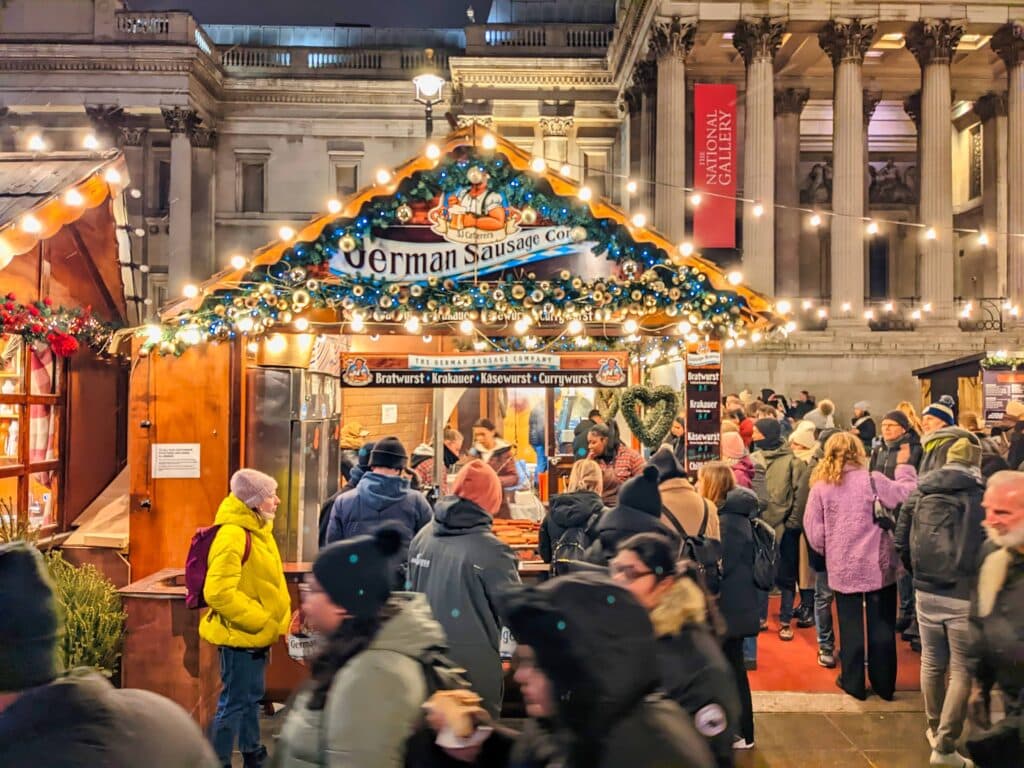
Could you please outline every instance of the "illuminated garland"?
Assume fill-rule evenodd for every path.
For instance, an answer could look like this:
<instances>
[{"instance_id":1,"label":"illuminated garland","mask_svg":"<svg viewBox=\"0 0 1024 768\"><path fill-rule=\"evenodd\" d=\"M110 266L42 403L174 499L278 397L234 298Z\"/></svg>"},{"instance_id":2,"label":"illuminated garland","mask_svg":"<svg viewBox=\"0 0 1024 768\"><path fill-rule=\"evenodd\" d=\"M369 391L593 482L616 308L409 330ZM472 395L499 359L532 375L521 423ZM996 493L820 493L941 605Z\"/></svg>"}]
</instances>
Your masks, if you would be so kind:
<instances>
[{"instance_id":1,"label":"illuminated garland","mask_svg":"<svg viewBox=\"0 0 1024 768\"><path fill-rule=\"evenodd\" d=\"M80 308L54 307L50 297L28 304L20 304L13 293L8 293L0 305L0 335L20 335L30 344L46 344L58 357L69 357L77 352L82 342L98 352L103 350L109 342L114 328L103 323L92 316L90 307Z\"/></svg>"},{"instance_id":2,"label":"illuminated garland","mask_svg":"<svg viewBox=\"0 0 1024 768\"><path fill-rule=\"evenodd\" d=\"M418 172L403 180L394 193L368 199L354 218L337 220L325 226L315 241L294 243L273 265L261 265L246 273L237 287L219 289L204 298L198 310L178 316L173 327L147 329L143 351L156 347L163 353L180 353L186 347L208 339L229 340L241 335L259 336L273 326L289 323L307 309L339 309L344 319L358 322L457 323L466 319L487 324L505 323L522 316L539 323L616 322L660 312L685 319L708 334L723 335L743 328L746 299L733 291L715 291L702 269L676 266L662 248L633 240L628 228L611 219L595 217L585 202L554 194L545 179L515 169L502 154L476 155L474 148L464 148L432 169ZM573 241L591 243L594 254L603 255L616 265L616 275L588 280L564 270L546 279L522 268L499 278L473 280L434 277L413 283L390 283L376 278L345 274L328 276L328 263L340 252L352 252L393 225L405 224L413 217L413 208L466 187L480 170L489 174L493 189L500 189L508 205L520 210L525 224L543 220L570 229Z\"/></svg>"},{"instance_id":3,"label":"illuminated garland","mask_svg":"<svg viewBox=\"0 0 1024 768\"><path fill-rule=\"evenodd\" d=\"M1006 353L998 353L989 356L980 361L979 366L984 369L1007 369L1016 370L1021 367L1024 367L1024 357L1013 355Z\"/></svg>"}]
</instances>

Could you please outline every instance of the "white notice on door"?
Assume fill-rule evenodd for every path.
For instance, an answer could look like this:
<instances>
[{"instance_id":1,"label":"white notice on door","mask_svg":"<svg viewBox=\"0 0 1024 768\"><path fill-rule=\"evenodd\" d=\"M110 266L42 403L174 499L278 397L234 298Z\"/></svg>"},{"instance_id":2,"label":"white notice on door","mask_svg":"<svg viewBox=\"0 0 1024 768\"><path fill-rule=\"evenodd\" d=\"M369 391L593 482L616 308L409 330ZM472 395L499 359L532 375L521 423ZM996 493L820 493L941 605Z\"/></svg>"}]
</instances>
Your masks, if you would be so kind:
<instances>
[{"instance_id":1,"label":"white notice on door","mask_svg":"<svg viewBox=\"0 0 1024 768\"><path fill-rule=\"evenodd\" d=\"M166 443L152 445L152 479L183 479L200 478L200 443Z\"/></svg>"},{"instance_id":2,"label":"white notice on door","mask_svg":"<svg viewBox=\"0 0 1024 768\"><path fill-rule=\"evenodd\" d=\"M382 404L381 421L381 425L394 424L398 422L398 408L397 404Z\"/></svg>"}]
</instances>

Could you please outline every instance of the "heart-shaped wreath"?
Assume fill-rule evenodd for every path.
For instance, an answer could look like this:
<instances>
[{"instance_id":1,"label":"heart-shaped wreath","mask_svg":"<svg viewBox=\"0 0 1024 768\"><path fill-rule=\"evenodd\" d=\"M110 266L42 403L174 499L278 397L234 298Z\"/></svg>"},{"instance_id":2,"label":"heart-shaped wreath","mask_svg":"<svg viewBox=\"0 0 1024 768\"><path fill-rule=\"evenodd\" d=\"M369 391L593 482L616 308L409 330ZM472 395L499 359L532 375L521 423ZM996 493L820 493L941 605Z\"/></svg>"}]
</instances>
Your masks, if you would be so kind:
<instances>
[{"instance_id":1,"label":"heart-shaped wreath","mask_svg":"<svg viewBox=\"0 0 1024 768\"><path fill-rule=\"evenodd\" d=\"M622 415L630 429L646 447L653 449L657 448L668 434L679 407L677 394L669 386L659 386L652 389L645 386L638 385L627 388L622 394L620 400ZM640 415L638 406L644 406L644 417Z\"/></svg>"},{"instance_id":2,"label":"heart-shaped wreath","mask_svg":"<svg viewBox=\"0 0 1024 768\"><path fill-rule=\"evenodd\" d=\"M610 389L597 389L595 407L600 411L605 423L611 422L619 412L621 395L618 391Z\"/></svg>"}]
</instances>

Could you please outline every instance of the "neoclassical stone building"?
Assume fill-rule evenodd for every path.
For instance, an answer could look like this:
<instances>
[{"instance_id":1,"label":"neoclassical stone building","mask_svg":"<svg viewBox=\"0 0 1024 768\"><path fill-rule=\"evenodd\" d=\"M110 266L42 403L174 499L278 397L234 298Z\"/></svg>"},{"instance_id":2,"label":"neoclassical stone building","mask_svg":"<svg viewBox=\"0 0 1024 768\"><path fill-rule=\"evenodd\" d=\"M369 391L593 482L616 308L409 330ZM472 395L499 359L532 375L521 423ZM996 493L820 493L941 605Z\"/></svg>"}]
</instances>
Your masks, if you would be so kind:
<instances>
[{"instance_id":1,"label":"neoclassical stone building","mask_svg":"<svg viewBox=\"0 0 1024 768\"><path fill-rule=\"evenodd\" d=\"M750 286L791 302L801 330L782 345L736 351L726 375L738 386L807 387L842 398L913 396L910 368L970 352L1015 346L1018 305L1024 306L1024 32L1024 1L959 3L677 2L670 0L559 0L542 4L495 0L488 19L468 18L464 29L204 26L185 12L134 12L125 0L8 0L0 5L0 148L21 149L38 133L54 148L77 148L90 131L124 150L138 195L128 201L152 307L219 268L236 252L251 250L370 180L377 169L402 161L423 149L426 125L410 79L431 59L447 79L435 116L436 132L445 132L443 113L492 127L627 208L645 212L658 229L680 243L692 239L693 84L730 82L738 87L739 172L736 249L701 249L707 257L741 268Z\"/></svg>"}]
</instances>

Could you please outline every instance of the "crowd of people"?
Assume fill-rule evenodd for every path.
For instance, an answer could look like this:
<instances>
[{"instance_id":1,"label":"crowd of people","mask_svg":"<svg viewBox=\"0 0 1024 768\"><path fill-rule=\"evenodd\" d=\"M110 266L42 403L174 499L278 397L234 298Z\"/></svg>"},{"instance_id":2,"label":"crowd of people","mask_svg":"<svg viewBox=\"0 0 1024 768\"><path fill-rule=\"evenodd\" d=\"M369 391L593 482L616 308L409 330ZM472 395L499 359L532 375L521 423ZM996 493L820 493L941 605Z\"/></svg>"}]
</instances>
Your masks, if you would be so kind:
<instances>
[{"instance_id":1,"label":"crowd of people","mask_svg":"<svg viewBox=\"0 0 1024 768\"><path fill-rule=\"evenodd\" d=\"M272 759L275 766L423 767L472 765L522 768L636 765L723 768L756 742L748 671L756 668L758 636L767 629L770 594L779 594L779 641L789 642L801 628L817 633L817 665L838 669L837 688L858 699L895 697L899 637L919 648L930 765L989 768L1024 765L1024 516L1024 404L1010 404L1007 422L987 431L949 398L930 404L920 416L905 402L876 421L867 402L853 404L851 421L840 425L835 405L802 392L792 400L769 390L723 398L721 457L690 476L685 467L685 419L680 414L664 444L645 458L594 410L576 433L574 462L564 492L552 496L539 532L539 555L551 565L550 576L538 586L521 585L516 555L493 532L493 520L508 515L511 490L520 484L513 451L486 418L476 422L468 452L458 431L446 430L440 452L428 445L409 450L395 436L374 440L356 425L340 469L346 484L322 506L320 552L300 587L301 605L292 607L272 529L279 501L274 479L251 468L238 470L217 513L201 594L208 606L199 635L218 648L222 689L207 744L184 712L148 693L114 690L102 678L62 674L56 659L59 618L39 555L23 544L0 547L0 639L0 764L130 765L119 757L137 743L157 766L228 766L237 746L246 768L271 764L258 724L269 647L284 634L314 638L308 678L289 704ZM507 681L503 656L509 656L528 719L520 732L500 723ZM431 492L437 461L445 462L444 486ZM57 742L74 758L45 762ZM57 737L52 711L64 712Z\"/></svg>"}]
</instances>

